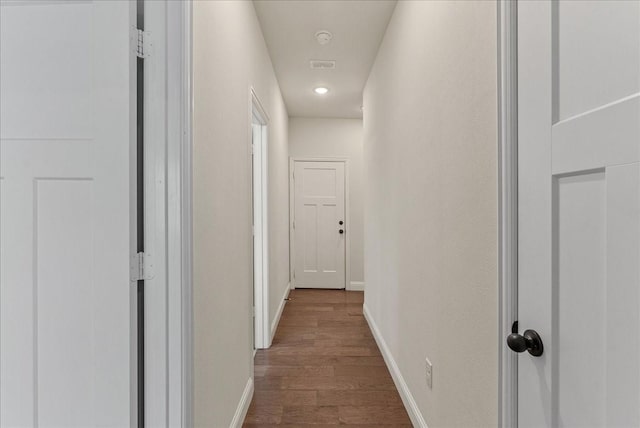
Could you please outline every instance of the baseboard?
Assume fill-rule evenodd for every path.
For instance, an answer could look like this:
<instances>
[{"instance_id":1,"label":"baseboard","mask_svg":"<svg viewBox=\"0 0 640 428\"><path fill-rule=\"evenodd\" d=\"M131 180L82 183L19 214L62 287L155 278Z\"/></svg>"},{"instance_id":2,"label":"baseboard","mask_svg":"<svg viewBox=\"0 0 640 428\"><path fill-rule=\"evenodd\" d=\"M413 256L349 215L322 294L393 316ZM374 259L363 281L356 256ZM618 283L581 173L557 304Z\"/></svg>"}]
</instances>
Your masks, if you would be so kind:
<instances>
[{"instance_id":1,"label":"baseboard","mask_svg":"<svg viewBox=\"0 0 640 428\"><path fill-rule=\"evenodd\" d=\"M423 416L420 411L395 361L370 312L365 304L363 307L363 312L385 361L389 370L414 427L424 428L428 428Z\"/></svg>"},{"instance_id":2,"label":"baseboard","mask_svg":"<svg viewBox=\"0 0 640 428\"><path fill-rule=\"evenodd\" d=\"M271 343L275 334L286 303L286 298L287 300L291 287L289 283L283 295L278 309L273 321L271 325L270 335L270 339L269 343Z\"/></svg>"},{"instance_id":3,"label":"baseboard","mask_svg":"<svg viewBox=\"0 0 640 428\"><path fill-rule=\"evenodd\" d=\"M241 428L247 413L253 397L254 387L254 383L251 377L247 382L246 386L239 403L229 428Z\"/></svg>"},{"instance_id":4,"label":"baseboard","mask_svg":"<svg viewBox=\"0 0 640 428\"><path fill-rule=\"evenodd\" d=\"M365 283L361 281L351 281L348 290L351 291L364 291L364 289Z\"/></svg>"}]
</instances>

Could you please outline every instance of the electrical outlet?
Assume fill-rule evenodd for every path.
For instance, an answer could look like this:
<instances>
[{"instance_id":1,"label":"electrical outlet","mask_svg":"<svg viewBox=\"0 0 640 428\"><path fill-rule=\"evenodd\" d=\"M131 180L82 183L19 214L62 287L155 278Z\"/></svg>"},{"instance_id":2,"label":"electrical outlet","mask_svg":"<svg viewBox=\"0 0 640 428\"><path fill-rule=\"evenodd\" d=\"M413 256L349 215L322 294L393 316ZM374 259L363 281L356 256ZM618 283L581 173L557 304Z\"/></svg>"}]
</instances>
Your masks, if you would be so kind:
<instances>
[{"instance_id":1,"label":"electrical outlet","mask_svg":"<svg viewBox=\"0 0 640 428\"><path fill-rule=\"evenodd\" d=\"M432 363L428 360L430 359L426 358L426 382L429 389L432 389L433 370Z\"/></svg>"}]
</instances>

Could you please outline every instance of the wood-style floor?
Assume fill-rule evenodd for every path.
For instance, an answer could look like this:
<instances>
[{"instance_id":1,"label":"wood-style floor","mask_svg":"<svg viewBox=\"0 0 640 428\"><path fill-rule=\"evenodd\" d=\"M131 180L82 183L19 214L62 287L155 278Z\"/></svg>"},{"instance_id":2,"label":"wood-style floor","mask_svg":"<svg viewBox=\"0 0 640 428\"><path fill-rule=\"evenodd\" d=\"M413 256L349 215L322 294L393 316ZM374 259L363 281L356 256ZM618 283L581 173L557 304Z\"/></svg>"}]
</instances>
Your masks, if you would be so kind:
<instances>
[{"instance_id":1,"label":"wood-style floor","mask_svg":"<svg viewBox=\"0 0 640 428\"><path fill-rule=\"evenodd\" d=\"M243 427L289 427L346 425L354 427L390 426L395 427L411 427L411 423L362 312L363 293L338 290L291 290L271 349L258 351L255 358L255 393Z\"/></svg>"}]
</instances>

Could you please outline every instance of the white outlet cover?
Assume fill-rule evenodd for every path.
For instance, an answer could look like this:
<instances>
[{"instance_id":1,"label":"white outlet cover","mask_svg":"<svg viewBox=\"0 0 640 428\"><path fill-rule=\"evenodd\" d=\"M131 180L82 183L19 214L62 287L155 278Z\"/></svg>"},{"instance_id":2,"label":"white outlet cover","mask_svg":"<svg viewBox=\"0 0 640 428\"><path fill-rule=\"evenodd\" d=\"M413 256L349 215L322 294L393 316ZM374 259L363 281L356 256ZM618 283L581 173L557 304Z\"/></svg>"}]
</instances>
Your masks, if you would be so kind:
<instances>
[{"instance_id":1,"label":"white outlet cover","mask_svg":"<svg viewBox=\"0 0 640 428\"><path fill-rule=\"evenodd\" d=\"M432 389L433 369L432 364L428 358L425 359L426 363L426 382L429 389Z\"/></svg>"}]
</instances>

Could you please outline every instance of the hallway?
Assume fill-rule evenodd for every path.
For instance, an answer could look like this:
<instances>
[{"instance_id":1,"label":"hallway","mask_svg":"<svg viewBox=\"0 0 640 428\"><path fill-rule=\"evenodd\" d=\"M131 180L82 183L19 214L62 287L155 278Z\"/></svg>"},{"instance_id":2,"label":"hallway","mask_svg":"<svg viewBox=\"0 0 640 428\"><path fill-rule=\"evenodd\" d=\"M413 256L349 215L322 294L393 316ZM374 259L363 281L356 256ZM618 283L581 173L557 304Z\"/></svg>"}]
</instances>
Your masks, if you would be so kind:
<instances>
[{"instance_id":1,"label":"hallway","mask_svg":"<svg viewBox=\"0 0 640 428\"><path fill-rule=\"evenodd\" d=\"M271 348L267 350L259 350L255 357L255 393L243 427L329 425L410 427L411 423L363 314L362 307L365 293L339 290L308 290L299 289L291 291Z\"/></svg>"}]
</instances>

